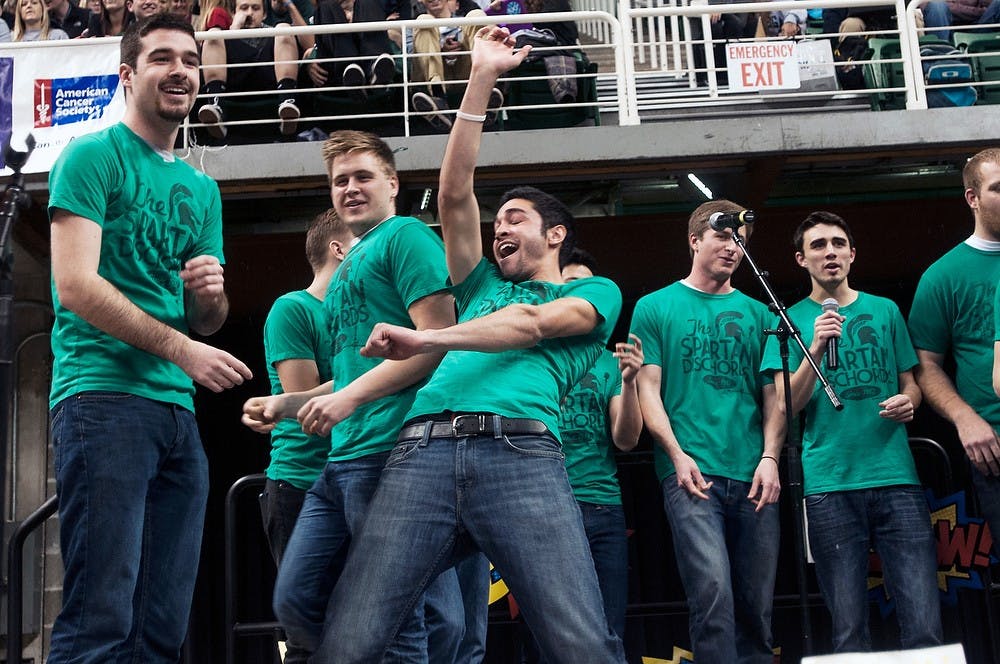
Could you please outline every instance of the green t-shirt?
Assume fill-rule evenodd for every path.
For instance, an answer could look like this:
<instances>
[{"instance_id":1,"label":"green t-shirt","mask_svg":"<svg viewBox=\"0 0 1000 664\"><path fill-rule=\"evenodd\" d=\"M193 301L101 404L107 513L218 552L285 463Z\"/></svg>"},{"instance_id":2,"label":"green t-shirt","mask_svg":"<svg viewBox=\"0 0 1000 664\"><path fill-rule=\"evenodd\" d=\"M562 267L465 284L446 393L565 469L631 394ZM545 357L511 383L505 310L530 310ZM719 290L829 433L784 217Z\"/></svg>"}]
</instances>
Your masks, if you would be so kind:
<instances>
[{"instance_id":1,"label":"green t-shirt","mask_svg":"<svg viewBox=\"0 0 1000 664\"><path fill-rule=\"evenodd\" d=\"M595 364L563 400L560 419L560 427L566 466L574 496L580 501L602 505L621 504L621 493L616 475L617 469L607 410L611 399L621 393L622 381L617 359L610 351L604 350Z\"/></svg>"},{"instance_id":2,"label":"green t-shirt","mask_svg":"<svg viewBox=\"0 0 1000 664\"><path fill-rule=\"evenodd\" d=\"M395 216L385 221L370 231L351 249L333 276L324 304L332 341L332 374L335 378L335 391L344 388L355 379L381 363L383 359L362 357L360 351L367 341L375 324L381 322L414 328L408 313L409 307L426 296L446 290L447 274L443 243L423 222L415 218ZM329 461L347 460L385 451L393 447L416 392L425 380L393 394L360 406L349 417L337 424L332 433Z\"/></svg>"},{"instance_id":3,"label":"green t-shirt","mask_svg":"<svg viewBox=\"0 0 1000 664\"><path fill-rule=\"evenodd\" d=\"M277 371L277 364L286 360L315 360L321 384L331 380L330 365L331 342L322 302L307 291L301 290L284 294L275 301L264 325L264 348L272 395L284 393ZM306 435L295 419L281 419L272 431L270 462L265 475L272 480L283 480L302 490L308 489L323 470L330 450L330 436Z\"/></svg>"},{"instance_id":4,"label":"green t-shirt","mask_svg":"<svg viewBox=\"0 0 1000 664\"><path fill-rule=\"evenodd\" d=\"M958 393L975 411L995 428L1000 431L1000 402L992 390L994 295L1000 276L1000 252L984 251L962 243L951 250L927 269L918 283L908 321L910 334L915 348L945 355L951 349L956 365L955 385Z\"/></svg>"},{"instance_id":5,"label":"green t-shirt","mask_svg":"<svg viewBox=\"0 0 1000 664\"><path fill-rule=\"evenodd\" d=\"M185 315L183 282L179 274L186 261L200 255L212 255L223 261L221 203L217 183L179 159L167 160L122 123L72 140L50 171L49 217L59 208L93 221L101 227L101 249L98 273L140 309L156 319L186 334L189 328ZM85 391L116 391L174 404L193 410L194 382L176 365L125 343L96 328L61 305L53 281L52 285L55 319L51 337L54 360L50 407L67 397Z\"/></svg>"},{"instance_id":6,"label":"green t-shirt","mask_svg":"<svg viewBox=\"0 0 1000 664\"><path fill-rule=\"evenodd\" d=\"M553 435L559 440L559 405L572 386L578 383L601 354L621 311L621 295L617 286L608 279L597 277L575 280L567 284L532 281L514 283L505 279L496 267L484 259L463 282L452 288L458 309L459 323L481 317L512 304L541 304L565 297L583 298L593 305L600 320L589 334L571 337L546 339L530 349L518 349L495 353L468 351L449 351L425 387L420 390L406 419L435 414L444 411L493 413L508 417L536 419L542 421Z\"/></svg>"},{"instance_id":7,"label":"green t-shirt","mask_svg":"<svg viewBox=\"0 0 1000 664\"><path fill-rule=\"evenodd\" d=\"M917 485L919 481L909 447L905 425L879 416L880 402L899 393L899 374L912 369L918 362L899 309L891 300L860 292L854 302L838 309L845 318L838 350L838 368L831 371L821 366L845 408L836 412L817 379L810 402L805 407L802 458L805 495L899 485ZM789 318L801 331L803 343L808 347L813 340L815 319L822 313L821 304L807 298L788 309ZM772 337L767 343L761 371L781 371L778 340ZM789 365L794 373L804 357L797 344L789 343Z\"/></svg>"},{"instance_id":8,"label":"green t-shirt","mask_svg":"<svg viewBox=\"0 0 1000 664\"><path fill-rule=\"evenodd\" d=\"M743 481L751 481L763 450L762 409L762 388L765 381L759 372L766 329L772 318L766 306L736 290L726 294L707 294L678 281L639 299L634 312L630 331L642 339L646 364L661 367L661 397L674 434L681 447L697 464L702 473ZM675 472L672 462L660 445L654 446L654 463L660 482Z\"/></svg>"}]
</instances>

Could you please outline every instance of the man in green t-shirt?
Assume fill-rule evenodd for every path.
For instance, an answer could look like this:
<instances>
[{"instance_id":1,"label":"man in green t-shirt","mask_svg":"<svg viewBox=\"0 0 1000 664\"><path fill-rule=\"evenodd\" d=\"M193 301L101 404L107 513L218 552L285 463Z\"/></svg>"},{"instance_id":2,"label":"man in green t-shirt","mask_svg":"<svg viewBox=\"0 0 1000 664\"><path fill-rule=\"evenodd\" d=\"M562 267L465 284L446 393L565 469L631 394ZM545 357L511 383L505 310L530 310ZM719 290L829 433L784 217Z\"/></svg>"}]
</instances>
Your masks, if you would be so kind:
<instances>
[{"instance_id":1,"label":"man in green t-shirt","mask_svg":"<svg viewBox=\"0 0 1000 664\"><path fill-rule=\"evenodd\" d=\"M364 529L353 543L340 581L331 600L333 618L316 660L326 662L378 662L406 610L437 574L478 549L485 553L505 579L548 661L554 662L625 662L621 641L609 630L580 514L570 488L559 442L559 406L561 399L597 360L620 312L621 294L611 281L597 277L562 283L559 260L573 248L573 217L559 201L531 187L515 188L504 195L493 226L494 265L484 260L479 206L473 180L488 100L499 75L516 67L531 49L514 50L514 41L503 27L480 29L472 53L472 74L446 149L440 175L439 210L449 274L460 322L448 328L418 331L386 323L376 324L362 355L400 359L448 352L426 385L418 392L381 477Z\"/></svg>"},{"instance_id":2,"label":"man in green t-shirt","mask_svg":"<svg viewBox=\"0 0 1000 664\"><path fill-rule=\"evenodd\" d=\"M689 216L687 240L693 264L687 277L638 300L630 330L643 340L645 359L637 380L645 427L655 440L654 461L673 538L675 555L689 606L689 633L696 662L772 662L771 610L779 540L779 493L778 462L785 427L772 386L759 375L765 330L773 318L764 305L733 288L730 281L743 256L729 228L712 229L711 215L741 211L743 207L725 199L702 204ZM743 226L739 232L746 237L750 228Z\"/></svg>"},{"instance_id":3,"label":"man in green t-shirt","mask_svg":"<svg viewBox=\"0 0 1000 664\"><path fill-rule=\"evenodd\" d=\"M918 282L908 321L910 333L920 361L915 375L926 399L936 412L953 424L972 466L972 476L981 509L993 533L1000 533L1000 421L1000 402L990 388L993 357L993 299L1000 277L1000 149L993 148L979 152L968 161L963 170L964 195L974 217L974 233L929 267ZM955 362L954 383L944 369L944 360L950 350Z\"/></svg>"},{"instance_id":4,"label":"man in green t-shirt","mask_svg":"<svg viewBox=\"0 0 1000 664\"><path fill-rule=\"evenodd\" d=\"M233 355L189 338L189 329L206 336L221 328L228 311L223 274L221 203L217 183L177 158L172 151L179 125L188 115L197 93L199 57L192 27L172 15L161 14L131 25L122 36L119 81L125 91L126 110L121 124L71 141L50 172L52 279L55 320L51 337L54 361L50 398L52 439L60 519L60 546L64 565L63 606L53 628L48 662L100 663L127 660L157 664L178 661L185 636L199 558L208 482L207 462L193 412L194 381L218 393L252 377L248 368Z\"/></svg>"},{"instance_id":5,"label":"man in green t-shirt","mask_svg":"<svg viewBox=\"0 0 1000 664\"><path fill-rule=\"evenodd\" d=\"M787 309L814 361L821 365L831 339L837 339L837 363L824 371L843 401L844 410L836 411L797 344L790 344L791 398L793 413L805 412L802 459L809 539L819 585L833 620L832 637L834 652L862 652L871 650L868 615L868 560L871 547L880 555L885 585L895 603L903 648L921 648L942 643L935 543L927 503L910 453L905 425L921 402L921 392L910 370L918 363L901 314L893 301L851 289L847 278L856 254L852 234L842 217L821 211L810 214L795 231L796 260L810 275L812 287L809 297ZM777 338L768 340L761 371L773 373L779 399L784 399L784 382Z\"/></svg>"},{"instance_id":6,"label":"man in green t-shirt","mask_svg":"<svg viewBox=\"0 0 1000 664\"><path fill-rule=\"evenodd\" d=\"M330 177L332 206L356 239L332 279L323 304L329 326L331 374L336 379L310 390L250 399L244 406L244 422L256 430L268 430L283 418L297 418L306 434L332 436L325 469L307 493L277 576L274 594L274 610L289 638L311 652L317 650L330 618L330 594L340 575L344 556L363 523L380 474L416 392L439 362L442 354L427 354L401 361L385 361L359 354L374 326L380 320L415 329L446 327L455 322L454 302L446 287L447 278L442 241L419 219L395 215L395 200L399 186L392 149L376 135L354 131L334 132L324 144L323 153ZM454 570L447 571L430 586L425 601L414 601L410 618L400 630L388 656L395 661L450 661L463 633L461 599Z\"/></svg>"},{"instance_id":7,"label":"man in green t-shirt","mask_svg":"<svg viewBox=\"0 0 1000 664\"><path fill-rule=\"evenodd\" d=\"M265 356L272 394L310 390L331 380L329 327L323 311L323 300L334 272L341 263L353 240L353 236L332 208L315 217L306 232L305 253L313 273L313 280L306 289L286 293L275 301L264 325ZM330 449L330 436L307 435L295 419L284 419L276 423L271 433L271 451L265 488L259 498L264 529L273 558L279 567L306 494L325 466ZM306 661L309 653L289 640L284 661L288 664Z\"/></svg>"}]
</instances>

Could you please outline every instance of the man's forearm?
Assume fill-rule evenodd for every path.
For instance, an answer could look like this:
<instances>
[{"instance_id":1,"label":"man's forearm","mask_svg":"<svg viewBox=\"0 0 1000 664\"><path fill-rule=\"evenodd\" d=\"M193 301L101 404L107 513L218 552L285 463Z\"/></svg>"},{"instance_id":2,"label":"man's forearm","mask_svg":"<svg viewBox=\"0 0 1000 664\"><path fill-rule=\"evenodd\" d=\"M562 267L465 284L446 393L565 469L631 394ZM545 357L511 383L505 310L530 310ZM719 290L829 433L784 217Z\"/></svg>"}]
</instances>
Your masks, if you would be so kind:
<instances>
[{"instance_id":1,"label":"man's forearm","mask_svg":"<svg viewBox=\"0 0 1000 664\"><path fill-rule=\"evenodd\" d=\"M57 283L57 293L62 304L87 322L108 334L128 344L176 364L184 352L189 340L183 333L147 314L127 298L112 284L96 273L89 276L77 278L71 283Z\"/></svg>"},{"instance_id":2,"label":"man's forearm","mask_svg":"<svg viewBox=\"0 0 1000 664\"><path fill-rule=\"evenodd\" d=\"M931 363L922 363L917 370L917 381L925 399L937 413L954 424L964 417L976 414L972 407L959 395L947 373L938 365Z\"/></svg>"},{"instance_id":3,"label":"man's forearm","mask_svg":"<svg viewBox=\"0 0 1000 664\"><path fill-rule=\"evenodd\" d=\"M417 355L405 360L386 360L353 381L338 392L339 396L349 400L355 407L392 395L417 383L432 373L445 355L442 351Z\"/></svg>"},{"instance_id":4,"label":"man's forearm","mask_svg":"<svg viewBox=\"0 0 1000 664\"><path fill-rule=\"evenodd\" d=\"M186 293L185 297L186 315L189 327L194 331L203 336L211 335L218 331L224 323L228 315L229 307L228 299L224 293L208 301L204 301L200 298Z\"/></svg>"}]
</instances>

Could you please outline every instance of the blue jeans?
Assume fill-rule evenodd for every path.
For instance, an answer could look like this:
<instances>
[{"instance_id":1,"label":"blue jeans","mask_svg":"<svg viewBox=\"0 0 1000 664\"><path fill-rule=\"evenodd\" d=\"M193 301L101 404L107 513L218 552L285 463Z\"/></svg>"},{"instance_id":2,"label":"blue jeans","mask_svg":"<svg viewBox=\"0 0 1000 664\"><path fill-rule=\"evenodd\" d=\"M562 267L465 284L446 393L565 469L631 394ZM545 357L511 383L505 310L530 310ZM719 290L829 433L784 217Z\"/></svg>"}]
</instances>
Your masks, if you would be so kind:
<instances>
[{"instance_id":1,"label":"blue jeans","mask_svg":"<svg viewBox=\"0 0 1000 664\"><path fill-rule=\"evenodd\" d=\"M946 27L959 24L982 25L1000 23L1000 0L993 0L984 13L980 18L970 23L961 21L956 22L947 2L943 0L933 0L922 7L924 17L925 27L929 29L931 28ZM951 41L952 30L939 30L930 32L945 41Z\"/></svg>"},{"instance_id":2,"label":"blue jeans","mask_svg":"<svg viewBox=\"0 0 1000 664\"><path fill-rule=\"evenodd\" d=\"M376 663L426 586L438 573L478 548L492 561L515 596L546 657L553 662L576 664L625 662L621 642L608 629L578 507L572 496L559 444L552 436L484 436L429 438L429 425L421 438L397 443L385 467L364 528L352 547L342 577L332 597L332 624L313 664Z\"/></svg>"},{"instance_id":3,"label":"blue jeans","mask_svg":"<svg viewBox=\"0 0 1000 664\"><path fill-rule=\"evenodd\" d=\"M689 629L692 648L697 662L732 662L769 664L773 661L771 623L773 593L779 544L779 517L777 504L768 505L758 513L747 497L751 483L714 476L704 476L714 484L708 491L709 500L693 496L677 485L675 473L663 479L664 507L671 527L675 556L689 606Z\"/></svg>"},{"instance_id":4,"label":"blue jeans","mask_svg":"<svg viewBox=\"0 0 1000 664\"><path fill-rule=\"evenodd\" d=\"M259 495L259 501L263 525L271 553L276 565L280 565L286 547L303 504L306 492L283 480L274 480L267 478L264 491ZM310 653L289 638L286 642L287 649L283 664L305 664Z\"/></svg>"},{"instance_id":5,"label":"blue jeans","mask_svg":"<svg viewBox=\"0 0 1000 664\"><path fill-rule=\"evenodd\" d=\"M273 609L288 638L310 652L315 651L321 640L329 615L331 594L339 579L351 540L361 528L388 453L384 452L346 461L328 463L321 475L307 493L300 513L280 566L274 592ZM426 603L433 605L428 611L428 621L445 621L446 628L439 630L437 625L427 626L434 631L436 645L452 653L457 649L464 627L460 596L454 571L444 574L427 590ZM387 655L387 662L428 662L428 631L424 629L424 602L415 602L404 626ZM448 654L439 659L432 654L432 661L447 661Z\"/></svg>"},{"instance_id":6,"label":"blue jeans","mask_svg":"<svg viewBox=\"0 0 1000 664\"><path fill-rule=\"evenodd\" d=\"M66 398L51 410L51 423L60 520L60 542L65 572L63 584L63 607L54 624L48 661L53 664L78 663L142 662L151 664L178 661L186 631L199 560L208 484L207 463L193 413L178 406L121 393L87 392Z\"/></svg>"},{"instance_id":7,"label":"blue jeans","mask_svg":"<svg viewBox=\"0 0 1000 664\"><path fill-rule=\"evenodd\" d=\"M835 652L862 652L872 650L868 622L869 611L868 588L869 550L873 547L881 559L884 582L889 593L895 600L903 648L919 648L942 643L936 551L927 503L922 488L915 486L895 486L873 489L816 494L806 497L810 549L815 560L815 569L820 588L833 619L833 645Z\"/></svg>"},{"instance_id":8,"label":"blue jeans","mask_svg":"<svg viewBox=\"0 0 1000 664\"><path fill-rule=\"evenodd\" d=\"M985 475L976 468L970 464L972 477L981 514L988 524L992 533L1000 533L1000 476L992 475ZM997 543L999 537L994 537L993 554L1000 552L1000 547Z\"/></svg>"},{"instance_id":9,"label":"blue jeans","mask_svg":"<svg viewBox=\"0 0 1000 664\"><path fill-rule=\"evenodd\" d=\"M489 561L480 553L475 553L460 561L455 567L463 602L465 617L465 625L464 634L454 664L479 664L485 659L488 622L490 583Z\"/></svg>"},{"instance_id":10,"label":"blue jeans","mask_svg":"<svg viewBox=\"0 0 1000 664\"><path fill-rule=\"evenodd\" d=\"M601 592L605 616L611 629L620 639L624 640L628 589L628 554L625 518L622 505L606 505L578 501L582 518ZM534 637L529 631L530 638L525 639L522 660L534 662L546 662L538 652Z\"/></svg>"}]
</instances>

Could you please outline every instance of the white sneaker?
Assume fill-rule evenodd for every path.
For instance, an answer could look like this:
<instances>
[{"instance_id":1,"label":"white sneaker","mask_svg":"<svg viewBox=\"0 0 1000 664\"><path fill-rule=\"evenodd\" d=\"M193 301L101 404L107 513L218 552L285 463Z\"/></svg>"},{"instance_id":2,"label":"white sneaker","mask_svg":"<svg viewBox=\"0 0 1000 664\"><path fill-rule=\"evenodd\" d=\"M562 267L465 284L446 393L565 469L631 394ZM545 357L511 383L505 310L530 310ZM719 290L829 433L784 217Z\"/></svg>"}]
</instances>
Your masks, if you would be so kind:
<instances>
[{"instance_id":1,"label":"white sneaker","mask_svg":"<svg viewBox=\"0 0 1000 664\"><path fill-rule=\"evenodd\" d=\"M294 134L297 128L297 123L301 115L300 110L297 106L294 99L289 98L283 101L278 108L278 115L281 120L279 125L280 133L286 136Z\"/></svg>"}]
</instances>

